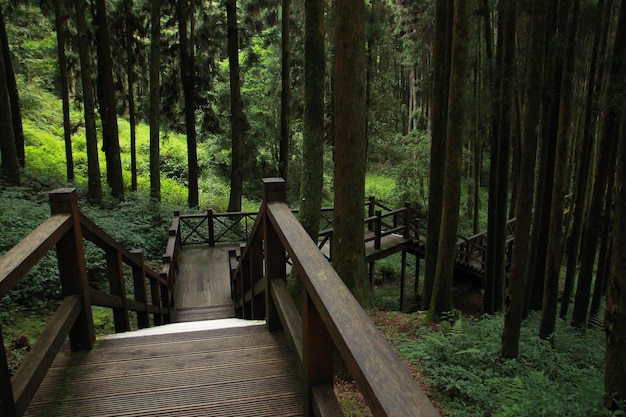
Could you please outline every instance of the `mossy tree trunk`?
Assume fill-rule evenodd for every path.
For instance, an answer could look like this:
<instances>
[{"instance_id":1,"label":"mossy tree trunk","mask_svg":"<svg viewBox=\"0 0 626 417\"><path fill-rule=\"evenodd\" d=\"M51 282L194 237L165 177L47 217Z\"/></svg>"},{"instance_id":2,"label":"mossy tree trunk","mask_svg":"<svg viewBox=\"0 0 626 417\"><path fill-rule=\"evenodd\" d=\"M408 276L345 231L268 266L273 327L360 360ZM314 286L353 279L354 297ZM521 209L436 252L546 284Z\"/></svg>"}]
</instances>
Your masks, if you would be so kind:
<instances>
[{"instance_id":1,"label":"mossy tree trunk","mask_svg":"<svg viewBox=\"0 0 626 417\"><path fill-rule=\"evenodd\" d=\"M465 94L468 69L467 61L468 57L469 33L469 0L455 0L453 7L453 17L447 123L446 130L444 194L439 239L436 273L429 313L430 319L439 319L443 313L452 310L452 284L459 218L461 193L462 155L464 139L464 122L466 111Z\"/></svg>"},{"instance_id":2,"label":"mossy tree trunk","mask_svg":"<svg viewBox=\"0 0 626 417\"><path fill-rule=\"evenodd\" d=\"M364 215L366 154L365 109L365 69L366 65L365 52L366 41L365 30L365 0L337 0L335 8L335 117L335 153L334 198L335 202L333 248L333 266L359 302L367 303L369 298L365 283L367 282L364 243Z\"/></svg>"},{"instance_id":3,"label":"mossy tree trunk","mask_svg":"<svg viewBox=\"0 0 626 417\"><path fill-rule=\"evenodd\" d=\"M160 46L161 42L160 37L161 0L153 0L151 6L151 13L150 20L151 24L150 35L150 68L149 72L150 84L150 112L149 116L150 132L150 198L156 201L161 201L160 172L160 105L161 100L160 91L160 76L161 54Z\"/></svg>"},{"instance_id":4,"label":"mossy tree trunk","mask_svg":"<svg viewBox=\"0 0 626 417\"><path fill-rule=\"evenodd\" d=\"M102 199L102 190L96 129L95 102L95 98L92 71L91 59L89 47L89 38L85 16L86 5L84 0L74 0L76 25L77 29L83 96L83 101L88 169L88 198L91 203L100 203Z\"/></svg>"}]
</instances>

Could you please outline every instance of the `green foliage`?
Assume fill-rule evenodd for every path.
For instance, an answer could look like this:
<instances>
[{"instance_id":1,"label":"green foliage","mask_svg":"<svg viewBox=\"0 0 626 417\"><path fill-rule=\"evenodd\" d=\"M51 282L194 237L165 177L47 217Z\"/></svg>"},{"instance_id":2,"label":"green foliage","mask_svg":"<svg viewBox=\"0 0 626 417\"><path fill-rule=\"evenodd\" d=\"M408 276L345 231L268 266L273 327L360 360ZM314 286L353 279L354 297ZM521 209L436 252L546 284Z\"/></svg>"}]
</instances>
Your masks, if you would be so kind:
<instances>
[{"instance_id":1,"label":"green foliage","mask_svg":"<svg viewBox=\"0 0 626 417\"><path fill-rule=\"evenodd\" d=\"M485 317L481 319L459 319L449 326L444 326L439 329L424 326L396 338L393 343L402 357L417 363L426 374L432 393L449 415L460 416L597 416L604 415L603 398L603 370L604 340L599 330L589 330L586 334L571 330L565 324L556 334L556 349L536 336L539 317L533 314L523 325L519 359L504 360L499 357L503 317Z\"/></svg>"}]
</instances>

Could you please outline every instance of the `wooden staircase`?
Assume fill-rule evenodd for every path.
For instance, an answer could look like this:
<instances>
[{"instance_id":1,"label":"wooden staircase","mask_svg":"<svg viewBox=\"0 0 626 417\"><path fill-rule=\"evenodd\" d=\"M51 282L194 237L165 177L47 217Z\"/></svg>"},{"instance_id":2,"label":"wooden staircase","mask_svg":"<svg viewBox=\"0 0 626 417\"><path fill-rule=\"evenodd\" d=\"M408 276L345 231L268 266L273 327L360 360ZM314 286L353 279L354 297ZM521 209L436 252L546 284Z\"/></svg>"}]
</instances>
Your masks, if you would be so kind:
<instances>
[{"instance_id":1,"label":"wooden staircase","mask_svg":"<svg viewBox=\"0 0 626 417\"><path fill-rule=\"evenodd\" d=\"M202 330L198 330L198 325L176 324L110 336L100 340L94 350L70 353L68 346L61 350L26 412L26 416L282 416L303 415L303 393L293 354L283 333L269 333L262 322L245 322L229 320L216 320ZM225 321L230 325L234 322L241 327L218 328Z\"/></svg>"}]
</instances>

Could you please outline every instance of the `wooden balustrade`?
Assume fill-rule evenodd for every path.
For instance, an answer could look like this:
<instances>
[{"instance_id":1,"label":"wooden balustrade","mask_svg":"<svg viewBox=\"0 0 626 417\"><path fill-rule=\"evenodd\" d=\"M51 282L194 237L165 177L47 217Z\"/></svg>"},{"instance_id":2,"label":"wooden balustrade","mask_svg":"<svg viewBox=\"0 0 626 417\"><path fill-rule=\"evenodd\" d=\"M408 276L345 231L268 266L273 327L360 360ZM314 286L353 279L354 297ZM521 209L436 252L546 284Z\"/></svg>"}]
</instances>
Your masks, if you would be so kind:
<instances>
[{"instance_id":1,"label":"wooden balustrade","mask_svg":"<svg viewBox=\"0 0 626 417\"><path fill-rule=\"evenodd\" d=\"M116 331L124 331L129 329L128 311L136 311L138 327L149 327L149 314L153 314L155 325L169 321L169 304L171 289L166 281L144 264L143 252L139 251L128 251L96 225L80 213L75 189L59 189L50 193L51 216L0 258L0 297L5 297L52 248L56 248L63 299L60 305L48 321L46 328L14 375L10 376L3 343L2 331L0 327L0 417L22 416L64 341L69 335L71 350L91 349L95 341L95 334L92 318L91 305L98 305L113 308ZM111 288L111 294L91 289L88 282L83 240L89 240L104 251L107 262L107 274ZM122 264L128 265L132 270L135 296L132 300L126 296ZM147 293L148 282L150 287L151 300Z\"/></svg>"},{"instance_id":2,"label":"wooden balustrade","mask_svg":"<svg viewBox=\"0 0 626 417\"><path fill-rule=\"evenodd\" d=\"M242 255L239 267L234 274L235 286L240 289L247 280L247 292L236 295L237 302L241 304L241 311L256 314L253 304L255 298L264 297L265 316L270 331L284 329L300 362L305 391L305 415L340 415L341 411L332 389L334 352L338 352L356 381L374 416L439 416L438 412L370 320L324 256L302 227L284 201L285 185L283 179L264 179L264 201L251 240L262 241L265 262L246 261L249 255L258 251L247 248ZM299 315L285 285L287 255L292 261L302 285L302 316Z\"/></svg>"}]
</instances>

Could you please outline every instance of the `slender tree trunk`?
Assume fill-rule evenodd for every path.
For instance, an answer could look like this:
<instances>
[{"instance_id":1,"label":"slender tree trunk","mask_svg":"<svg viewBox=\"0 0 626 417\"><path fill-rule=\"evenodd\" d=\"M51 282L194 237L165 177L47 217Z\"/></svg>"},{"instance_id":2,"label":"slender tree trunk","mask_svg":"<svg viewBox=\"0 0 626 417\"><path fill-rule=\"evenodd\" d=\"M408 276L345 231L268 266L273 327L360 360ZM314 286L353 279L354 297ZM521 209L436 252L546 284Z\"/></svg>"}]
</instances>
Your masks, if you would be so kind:
<instances>
[{"instance_id":1,"label":"slender tree trunk","mask_svg":"<svg viewBox=\"0 0 626 417\"><path fill-rule=\"evenodd\" d=\"M545 266L547 251L549 216L552 196L557 129L560 99L561 76L563 69L562 56L550 49L550 45L556 45L560 44L558 28L564 28L565 24L560 17L558 6L558 0L553 0L548 3L549 10L548 20L546 57L550 57L551 61L546 61L544 75L546 82L543 90L551 93L542 95L542 119L540 123L542 130L540 139L538 181L535 197L533 220L533 233L531 237L531 242L525 301L525 314L530 310L541 310L542 306L545 281ZM557 25L557 20L562 21Z\"/></svg>"},{"instance_id":2,"label":"slender tree trunk","mask_svg":"<svg viewBox=\"0 0 626 417\"><path fill-rule=\"evenodd\" d=\"M600 306L604 296L606 296L606 284L608 279L611 257L611 251L613 215L613 210L615 194L615 176L610 174L605 201L605 206L603 212L603 217L601 230L602 232L597 271L594 283L594 290L591 303L588 322L588 326L592 326L592 320L599 317ZM613 170L616 168L613 165Z\"/></svg>"},{"instance_id":3,"label":"slender tree trunk","mask_svg":"<svg viewBox=\"0 0 626 417\"><path fill-rule=\"evenodd\" d=\"M230 89L231 111L231 131L232 141L230 195L228 210L230 212L237 212L241 211L242 198L243 192L243 164L246 121L243 114L243 104L240 91L241 85L239 61L237 11L237 5L236 0L226 0L228 43L228 52L230 68Z\"/></svg>"},{"instance_id":4,"label":"slender tree trunk","mask_svg":"<svg viewBox=\"0 0 626 417\"><path fill-rule=\"evenodd\" d=\"M305 0L305 87L305 98L302 155L303 163L301 175L300 204L300 222L313 240L318 241L320 213L322 202L323 175L324 133L324 95L325 65L324 38L324 0Z\"/></svg>"},{"instance_id":5,"label":"slender tree trunk","mask_svg":"<svg viewBox=\"0 0 626 417\"><path fill-rule=\"evenodd\" d=\"M149 73L150 83L150 187L150 198L156 201L161 201L160 178L160 107L161 103L160 92L160 69L161 61L160 36L161 0L152 0L151 8L150 55L150 69Z\"/></svg>"},{"instance_id":6,"label":"slender tree trunk","mask_svg":"<svg viewBox=\"0 0 626 417\"><path fill-rule=\"evenodd\" d=\"M197 156L197 144L195 124L195 71L193 47L191 44L188 33L187 24L190 17L188 0L179 0L178 4L180 68L185 107L185 125L187 137L188 179L188 203L189 207L198 207L199 203L198 171Z\"/></svg>"},{"instance_id":7,"label":"slender tree trunk","mask_svg":"<svg viewBox=\"0 0 626 417\"><path fill-rule=\"evenodd\" d=\"M281 109L280 132L279 155L279 174L288 184L288 172L290 144L290 93L291 89L290 80L290 35L290 10L291 0L282 0L281 39Z\"/></svg>"},{"instance_id":8,"label":"slender tree trunk","mask_svg":"<svg viewBox=\"0 0 626 417\"><path fill-rule=\"evenodd\" d=\"M558 286L562 260L564 239L563 217L564 205L564 198L569 187L569 172L570 126L572 118L573 95L574 91L573 77L575 58L575 45L580 7L580 0L572 0L568 5L568 15L567 36L564 66L561 88L561 101L559 116L556 157L554 167L554 182L550 214L548 250L545 273L544 295L541 322L539 328L539 336L543 339L548 339L552 337L556 326L558 295Z\"/></svg>"},{"instance_id":9,"label":"slender tree trunk","mask_svg":"<svg viewBox=\"0 0 626 417\"><path fill-rule=\"evenodd\" d=\"M25 145L23 128L22 123L22 116L18 89L13 66L2 8L0 6L0 41L2 44L2 49L6 82L6 87L8 91L11 108L11 118L13 130L13 134L18 162L21 167L25 167Z\"/></svg>"},{"instance_id":10,"label":"slender tree trunk","mask_svg":"<svg viewBox=\"0 0 626 417\"><path fill-rule=\"evenodd\" d=\"M467 62L469 38L469 0L455 0L453 7L453 25L448 103L448 117L446 132L446 168L445 172L443 206L439 238L439 245L435 283L429 313L430 319L440 319L442 312L452 311L452 283L456 251L457 233L460 207L461 187L462 154L464 138L465 98L465 88L468 70Z\"/></svg>"},{"instance_id":11,"label":"slender tree trunk","mask_svg":"<svg viewBox=\"0 0 626 417\"><path fill-rule=\"evenodd\" d=\"M124 199L124 190L117 120L115 88L113 77L111 50L111 44L108 27L105 0L96 0L96 39L98 63L98 76L102 89L101 94L100 113L102 124L103 145L107 164L107 180L111 188L111 194L118 199Z\"/></svg>"},{"instance_id":12,"label":"slender tree trunk","mask_svg":"<svg viewBox=\"0 0 626 417\"><path fill-rule=\"evenodd\" d=\"M0 56L0 108L4 109L0 113L0 131L4 133L0 137L0 177L6 178L8 182L15 185L19 185L20 179L19 167L15 140L13 132L13 127L11 117L11 104L6 80L5 55L4 51L5 47L4 42L0 42L1 51Z\"/></svg>"},{"instance_id":13,"label":"slender tree trunk","mask_svg":"<svg viewBox=\"0 0 626 417\"><path fill-rule=\"evenodd\" d=\"M434 69L434 89L432 102L431 123L431 137L429 188L429 199L428 206L424 288L422 309L429 310L436 274L440 227L441 222L444 191L443 185L445 173L446 128L448 109L448 98L450 71L452 27L452 2L444 0L437 0L436 5L435 34L435 42L433 63Z\"/></svg>"},{"instance_id":14,"label":"slender tree trunk","mask_svg":"<svg viewBox=\"0 0 626 417\"><path fill-rule=\"evenodd\" d=\"M537 150L538 127L542 79L536 74L542 74L544 63L546 11L545 0L533 0L532 7L530 31L531 37L529 49L527 55L527 66L521 143L520 162L520 179L517 183L518 193L515 209L516 222L515 231L515 241L505 301L505 319L502 337L502 344L501 355L506 358L513 358L518 356L521 323L523 314L524 294L531 231L532 209L534 188L535 166Z\"/></svg>"},{"instance_id":15,"label":"slender tree trunk","mask_svg":"<svg viewBox=\"0 0 626 417\"><path fill-rule=\"evenodd\" d=\"M93 203L100 203L102 199L102 190L96 131L95 98L91 62L89 47L89 39L87 31L87 26L84 12L86 7L84 0L74 0L76 25L78 36L79 52L83 97L83 103L85 122L85 128L88 168L88 200Z\"/></svg>"},{"instance_id":16,"label":"slender tree trunk","mask_svg":"<svg viewBox=\"0 0 626 417\"><path fill-rule=\"evenodd\" d=\"M134 28L132 15L133 5L133 0L124 0L125 22L125 33L127 65L126 68L127 73L128 93L129 120L130 128L131 158L131 191L137 191L137 167L136 144L136 119L134 89L134 47L133 49Z\"/></svg>"},{"instance_id":17,"label":"slender tree trunk","mask_svg":"<svg viewBox=\"0 0 626 417\"><path fill-rule=\"evenodd\" d=\"M626 253L624 249L626 245L626 131L624 127L626 123L626 116L622 115L622 128L618 137L615 203L615 217L613 225L613 251L610 271L604 323L606 338L605 371L605 404L610 410L621 410L626 399ZM620 8L611 71L611 80L623 80L626 75L624 64L626 39L626 3L622 2ZM616 101L611 102L607 113L614 113L623 109L626 105L624 98L624 86L622 82L617 82L612 85L618 91L612 91L610 96Z\"/></svg>"},{"instance_id":18,"label":"slender tree trunk","mask_svg":"<svg viewBox=\"0 0 626 417\"><path fill-rule=\"evenodd\" d=\"M579 256L579 252L583 229L583 220L587 212L587 198L588 180L593 152L595 133L592 128L594 111L594 100L597 96L597 63L601 37L600 33L606 26L601 25L604 6L604 0L598 0L597 13L594 17L596 29L594 35L593 49L588 77L588 86L585 107L585 118L583 130L582 146L579 152L576 177L575 203L573 207L574 215L572 230L569 241L568 249L567 268L564 287L561 299L560 317L564 320L567 314L574 282Z\"/></svg>"},{"instance_id":19,"label":"slender tree trunk","mask_svg":"<svg viewBox=\"0 0 626 417\"><path fill-rule=\"evenodd\" d=\"M67 181L74 182L74 166L72 150L71 125L70 116L70 106L69 87L67 62L65 48L66 43L67 25L68 16L66 11L62 5L61 0L54 0L53 4L55 12L55 26L57 38L57 46L60 86L60 95L62 100L64 137L66 160L66 173Z\"/></svg>"},{"instance_id":20,"label":"slender tree trunk","mask_svg":"<svg viewBox=\"0 0 626 417\"><path fill-rule=\"evenodd\" d=\"M620 10L620 15L613 48L613 55L605 84L608 88L606 96L606 105L599 140L598 154L589 214L584 230L585 238L582 242L578 283L572 317L572 326L581 327L586 324L593 272L600 229L602 222L601 214L609 176L613 173L616 146L620 133L620 118L623 111L623 101L624 87L622 81L626 73L624 58L626 54L626 17L623 16L626 6L622 4ZM621 193L618 188L617 194Z\"/></svg>"},{"instance_id":21,"label":"slender tree trunk","mask_svg":"<svg viewBox=\"0 0 626 417\"><path fill-rule=\"evenodd\" d=\"M359 302L365 303L369 302L369 297L366 293L366 277L364 241L364 217L363 202L365 198L366 141L365 132L365 48L366 44L365 27L365 0L337 0L335 12L335 113L335 153L334 198L335 202L333 248L333 266Z\"/></svg>"}]
</instances>

